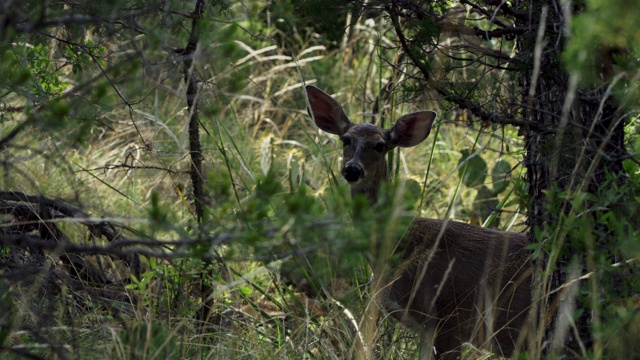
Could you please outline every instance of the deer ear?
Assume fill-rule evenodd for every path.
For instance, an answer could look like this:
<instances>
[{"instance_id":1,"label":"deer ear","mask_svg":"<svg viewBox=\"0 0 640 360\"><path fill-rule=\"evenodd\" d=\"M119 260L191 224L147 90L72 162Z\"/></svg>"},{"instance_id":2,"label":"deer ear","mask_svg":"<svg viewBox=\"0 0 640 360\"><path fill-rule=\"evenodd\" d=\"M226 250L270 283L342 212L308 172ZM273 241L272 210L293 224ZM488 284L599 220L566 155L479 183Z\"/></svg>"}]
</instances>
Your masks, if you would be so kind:
<instances>
[{"instance_id":1,"label":"deer ear","mask_svg":"<svg viewBox=\"0 0 640 360\"><path fill-rule=\"evenodd\" d=\"M319 128L326 132L337 135L343 135L352 124L347 117L339 103L329 95L314 86L307 85L306 90L310 106L309 113L312 117Z\"/></svg>"},{"instance_id":2,"label":"deer ear","mask_svg":"<svg viewBox=\"0 0 640 360\"><path fill-rule=\"evenodd\" d=\"M437 114L432 111L421 111L402 116L390 130L388 130L390 142L393 146L408 147L414 146L422 142L429 134Z\"/></svg>"}]
</instances>

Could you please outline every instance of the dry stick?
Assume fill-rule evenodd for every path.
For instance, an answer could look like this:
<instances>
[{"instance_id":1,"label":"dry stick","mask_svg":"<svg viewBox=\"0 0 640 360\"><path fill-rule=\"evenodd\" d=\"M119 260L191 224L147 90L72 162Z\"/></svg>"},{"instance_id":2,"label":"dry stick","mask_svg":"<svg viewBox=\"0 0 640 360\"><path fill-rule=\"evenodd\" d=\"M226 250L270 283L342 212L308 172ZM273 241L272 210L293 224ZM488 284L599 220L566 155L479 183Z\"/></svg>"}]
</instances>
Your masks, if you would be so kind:
<instances>
[{"instance_id":1,"label":"dry stick","mask_svg":"<svg viewBox=\"0 0 640 360\"><path fill-rule=\"evenodd\" d=\"M204 0L197 0L192 16L192 25L187 46L182 51L184 70L184 76L187 86L186 91L186 95L189 112L189 124L188 128L189 140L189 151L191 158L191 167L190 171L195 205L196 217L199 224L202 222L204 213L204 195L202 169L202 162L203 158L199 135L199 123L197 113L197 102L198 90L193 69L193 58L196 51L200 33L199 20L203 17L204 7ZM203 271L201 275L201 290L203 295L204 303L197 315L197 318L200 322L203 331L209 315L213 300L211 295L213 290L207 283L206 278L206 270L211 264L211 260L205 259Z\"/></svg>"},{"instance_id":2,"label":"dry stick","mask_svg":"<svg viewBox=\"0 0 640 360\"><path fill-rule=\"evenodd\" d=\"M193 57L195 53L199 39L199 31L198 20L202 19L204 8L204 0L198 0L192 18L192 26L187 46L182 52L184 68L184 78L187 86L186 93L187 103L189 111L189 124L188 128L191 163L191 177L194 195L197 221L200 223L204 214L203 203L204 197L202 167L202 150L199 137L199 123L197 113L197 101L198 91L195 76L193 69Z\"/></svg>"}]
</instances>

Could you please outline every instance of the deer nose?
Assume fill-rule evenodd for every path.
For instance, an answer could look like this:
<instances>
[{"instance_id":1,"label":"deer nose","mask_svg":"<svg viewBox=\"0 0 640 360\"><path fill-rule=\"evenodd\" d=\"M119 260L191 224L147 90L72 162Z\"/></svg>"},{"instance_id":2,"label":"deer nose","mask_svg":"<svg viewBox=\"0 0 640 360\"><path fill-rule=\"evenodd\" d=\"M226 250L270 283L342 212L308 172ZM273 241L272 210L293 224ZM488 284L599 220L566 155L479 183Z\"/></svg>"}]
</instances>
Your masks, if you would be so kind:
<instances>
[{"instance_id":1,"label":"deer nose","mask_svg":"<svg viewBox=\"0 0 640 360\"><path fill-rule=\"evenodd\" d=\"M350 183L355 182L362 179L364 175L364 171L361 166L358 165L360 164L347 163L343 169L342 172L343 177Z\"/></svg>"}]
</instances>

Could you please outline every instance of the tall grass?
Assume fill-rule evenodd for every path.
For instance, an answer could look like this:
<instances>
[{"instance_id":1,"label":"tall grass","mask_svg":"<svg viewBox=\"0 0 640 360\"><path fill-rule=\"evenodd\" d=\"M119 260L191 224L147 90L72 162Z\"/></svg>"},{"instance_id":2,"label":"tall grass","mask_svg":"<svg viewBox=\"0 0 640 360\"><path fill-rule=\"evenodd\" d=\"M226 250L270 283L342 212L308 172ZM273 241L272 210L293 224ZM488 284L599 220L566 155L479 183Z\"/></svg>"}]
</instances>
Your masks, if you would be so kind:
<instances>
[{"instance_id":1,"label":"tall grass","mask_svg":"<svg viewBox=\"0 0 640 360\"><path fill-rule=\"evenodd\" d=\"M513 165L506 175L508 189L497 196L502 228L522 229L520 143L515 133L503 129L467 127L462 113L441 107L428 92L415 101L405 103L401 93L404 75L394 69L395 51L386 47L393 32L381 18L357 24L336 49L327 49L310 34L280 34L285 43L279 46L266 39L251 37L235 24L223 25L202 48L196 64L202 76L199 96L205 168L209 198L203 228L197 229L189 191L186 111L179 69L167 66L167 80L144 75L141 67L132 78L144 78L146 83L124 89L126 94L143 93L133 111L116 108L104 112L79 146L59 132L36 131L25 134L6 153L20 168L0 173L5 188L74 201L95 216L118 220L143 238L164 239L229 234L230 241L193 252L193 256L174 259L142 258L143 273L139 278L121 264L96 257L88 261L107 261L118 298L105 300L96 289L71 289L63 283L50 294L40 278L13 288L13 324L4 346L28 349L47 358L161 358L347 358L367 355L391 359L416 357L420 351L415 335L387 317L375 300L367 261L384 234L398 229L385 229L390 214L399 209L403 215L485 222L487 217L474 210L482 186L498 181L486 175L469 187L463 178L472 161L465 152L483 160L491 171L501 159ZM341 152L336 139L319 132L307 114L303 85L312 83L335 95L354 122L373 121L390 126L401 114L429 108L439 112L437 128L428 144L392 154L395 178L406 180L403 199L391 202L396 209L369 209L352 202L339 172ZM205 269L213 288L214 308L203 333L192 318L204 301L195 281L205 265L198 257L204 253L224 259ZM352 217L368 217L367 230L351 225ZM385 100L380 97L390 83L394 95ZM76 228L74 241L83 242L88 237ZM156 205L165 217L150 215ZM38 347L42 340L59 345ZM151 204L154 194L160 194L157 205ZM376 99L382 111L373 113ZM273 37L277 28L264 29ZM50 268L62 267L50 259Z\"/></svg>"}]
</instances>

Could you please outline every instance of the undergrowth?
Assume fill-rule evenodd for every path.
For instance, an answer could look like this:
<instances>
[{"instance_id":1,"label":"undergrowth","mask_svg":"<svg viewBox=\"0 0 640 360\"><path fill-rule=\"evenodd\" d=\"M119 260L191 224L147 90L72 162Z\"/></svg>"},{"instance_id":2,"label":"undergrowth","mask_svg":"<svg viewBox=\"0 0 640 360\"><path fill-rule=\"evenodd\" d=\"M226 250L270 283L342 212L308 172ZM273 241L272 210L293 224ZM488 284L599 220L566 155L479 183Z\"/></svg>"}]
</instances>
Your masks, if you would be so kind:
<instances>
[{"instance_id":1,"label":"undergrowth","mask_svg":"<svg viewBox=\"0 0 640 360\"><path fill-rule=\"evenodd\" d=\"M385 315L369 291L371 253L392 212L400 211L405 221L414 216L454 219L512 231L524 231L525 189L520 161L523 151L516 131L501 127L469 125L465 115L454 109L440 107L430 92L408 103L400 95L383 99L378 96L389 82L402 87L404 77L386 62L395 50L384 46L393 35L390 24L381 18L362 20L336 46L325 46L314 33L303 29L285 34L273 23L248 18L241 8L231 7L233 21L210 27L194 65L200 70L200 116L207 197L203 224L196 224L188 170L187 115L180 69L169 62L153 67L151 62L168 56L158 48L145 54L145 61L121 68L128 78L114 80L114 90L102 93L90 127L83 123L67 124L63 130L41 123L3 149L2 189L64 200L85 210L90 218L122 224L119 232L142 239L167 241L162 249L179 253L176 257L140 256L138 273L122 261L103 255L87 255L84 260L106 271L109 287L99 288L67 281L66 265L49 255L25 283L0 279L0 346L7 357L78 358L156 359L299 358L352 358L368 353L384 359L416 358L420 351L416 335ZM391 160L402 200L370 207L352 199L340 174L341 148L336 139L318 131L306 111L304 84L314 84L339 99L354 122L375 121L391 124L402 114L427 109L439 112L430 140L418 147L395 152ZM637 295L631 294L612 299L600 317L618 311L618 326L604 329L601 341L621 350L629 344L614 331L636 332L638 314L620 303L637 301ZM61 221L60 227L70 242L104 244L78 223ZM2 261L30 255L0 246ZM214 302L207 320L196 316L208 296ZM24 119L17 116L2 120L2 135ZM78 81L86 73L54 73ZM117 59L118 41L105 45ZM202 280L211 286L212 293L202 292ZM374 114L373 103L379 99L382 111ZM623 243L636 254L636 242ZM198 241L197 246L186 246L184 239ZM121 99L131 99L129 106L121 107ZM482 357L480 348L469 357ZM558 231L572 232L576 225ZM366 219L354 225L352 218Z\"/></svg>"}]
</instances>

